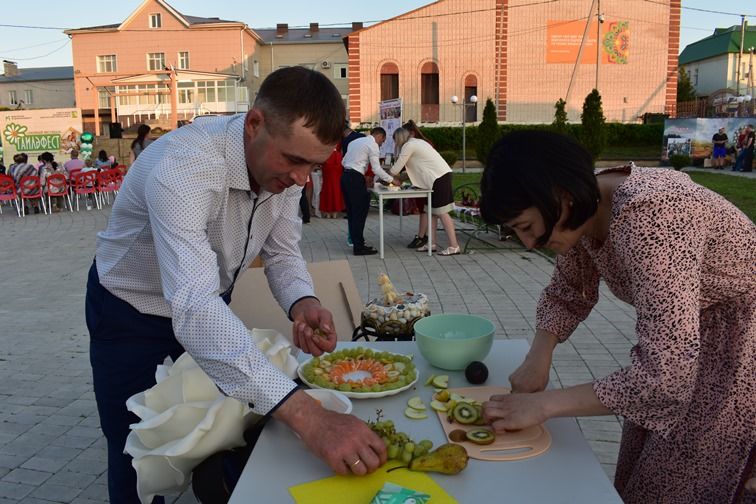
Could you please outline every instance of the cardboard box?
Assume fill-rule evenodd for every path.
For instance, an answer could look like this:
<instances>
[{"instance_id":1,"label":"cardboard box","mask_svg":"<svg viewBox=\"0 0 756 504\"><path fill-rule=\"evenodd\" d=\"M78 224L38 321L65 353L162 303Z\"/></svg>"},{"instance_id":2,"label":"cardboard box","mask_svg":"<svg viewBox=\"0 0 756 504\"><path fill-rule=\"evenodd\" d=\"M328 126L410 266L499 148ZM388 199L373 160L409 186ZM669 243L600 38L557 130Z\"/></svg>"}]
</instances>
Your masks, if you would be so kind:
<instances>
[{"instance_id":1,"label":"cardboard box","mask_svg":"<svg viewBox=\"0 0 756 504\"><path fill-rule=\"evenodd\" d=\"M350 341L355 327L359 325L361 309L364 303L361 299L354 280L348 261L340 260L308 264L308 269L312 277L316 294L323 306L332 312L339 340ZM232 296L231 309L245 324L248 328L274 329L291 338L292 323L276 301L269 287L263 268L256 267L247 269L237 281Z\"/></svg>"}]
</instances>

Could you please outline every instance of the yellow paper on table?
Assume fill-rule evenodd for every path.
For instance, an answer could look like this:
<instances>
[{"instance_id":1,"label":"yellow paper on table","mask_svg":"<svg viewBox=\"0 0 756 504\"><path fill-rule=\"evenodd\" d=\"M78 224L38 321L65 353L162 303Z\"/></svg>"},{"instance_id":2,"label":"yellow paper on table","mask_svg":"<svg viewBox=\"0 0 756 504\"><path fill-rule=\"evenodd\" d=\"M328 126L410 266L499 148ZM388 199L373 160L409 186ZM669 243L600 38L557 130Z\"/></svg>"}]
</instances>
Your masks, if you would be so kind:
<instances>
[{"instance_id":1,"label":"yellow paper on table","mask_svg":"<svg viewBox=\"0 0 756 504\"><path fill-rule=\"evenodd\" d=\"M387 481L400 486L430 495L432 504L457 504L456 500L452 497L427 474L401 469L387 473L390 468L397 467L397 464L385 464L379 470L367 476L334 476L290 487L289 491L297 504L331 504L337 502L341 504L364 504L370 502Z\"/></svg>"}]
</instances>

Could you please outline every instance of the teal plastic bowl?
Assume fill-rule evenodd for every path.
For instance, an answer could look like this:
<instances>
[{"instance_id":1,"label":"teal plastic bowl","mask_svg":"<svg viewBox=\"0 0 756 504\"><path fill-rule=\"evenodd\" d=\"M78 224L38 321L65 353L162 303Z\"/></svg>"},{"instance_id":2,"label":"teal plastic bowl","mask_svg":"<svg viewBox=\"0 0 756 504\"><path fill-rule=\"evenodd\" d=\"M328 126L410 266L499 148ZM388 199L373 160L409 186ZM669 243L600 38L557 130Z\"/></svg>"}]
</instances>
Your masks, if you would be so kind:
<instances>
[{"instance_id":1,"label":"teal plastic bowl","mask_svg":"<svg viewBox=\"0 0 756 504\"><path fill-rule=\"evenodd\" d=\"M487 319L479 316L466 314L440 314L423 318L417 321L414 326L416 342L422 356L430 363L436 367L448 370L461 370L466 368L468 364L474 361L483 361L490 351L493 343L494 325Z\"/></svg>"}]
</instances>

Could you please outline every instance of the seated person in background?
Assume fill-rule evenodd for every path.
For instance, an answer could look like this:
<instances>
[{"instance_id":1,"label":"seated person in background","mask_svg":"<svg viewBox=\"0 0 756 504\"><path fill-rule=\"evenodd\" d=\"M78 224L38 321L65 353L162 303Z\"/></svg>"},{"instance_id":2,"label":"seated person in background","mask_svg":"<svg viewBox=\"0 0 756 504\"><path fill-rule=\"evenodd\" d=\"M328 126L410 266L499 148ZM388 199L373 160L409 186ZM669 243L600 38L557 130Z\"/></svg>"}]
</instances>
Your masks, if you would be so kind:
<instances>
[{"instance_id":1,"label":"seated person in background","mask_svg":"<svg viewBox=\"0 0 756 504\"><path fill-rule=\"evenodd\" d=\"M25 153L17 153L14 157L14 164L10 165L9 173L13 178L19 195L23 193L24 195L36 194L36 191L32 192L31 190L23 188L20 183L22 178L28 176L39 176L39 169L28 162L28 155ZM32 207L34 208L34 213L37 214L40 212L40 205L39 200L31 200ZM29 212L28 207L24 212Z\"/></svg>"},{"instance_id":2,"label":"seated person in background","mask_svg":"<svg viewBox=\"0 0 756 504\"><path fill-rule=\"evenodd\" d=\"M418 233L408 247L415 248L419 251L428 251L427 243L428 215L432 213L431 226L435 231L439 218L448 237L449 246L438 254L444 256L460 254L460 249L456 236L454 223L449 213L453 207L452 170L438 152L427 142L410 136L409 131L403 128L397 128L393 134L395 149L396 161L389 172L396 177L405 167L412 184L416 187L427 189L433 189L432 198L432 208L420 214ZM427 198L417 198L417 203L421 211L427 203ZM437 244L433 244L434 251Z\"/></svg>"},{"instance_id":3,"label":"seated person in background","mask_svg":"<svg viewBox=\"0 0 756 504\"><path fill-rule=\"evenodd\" d=\"M68 178L72 170L80 170L86 166L83 160L79 159L79 150L73 149L70 154L70 160L63 164Z\"/></svg>"},{"instance_id":4,"label":"seated person in background","mask_svg":"<svg viewBox=\"0 0 756 504\"><path fill-rule=\"evenodd\" d=\"M105 150L100 150L94 165L98 169L109 169L113 166L112 161L108 156Z\"/></svg>"}]
</instances>

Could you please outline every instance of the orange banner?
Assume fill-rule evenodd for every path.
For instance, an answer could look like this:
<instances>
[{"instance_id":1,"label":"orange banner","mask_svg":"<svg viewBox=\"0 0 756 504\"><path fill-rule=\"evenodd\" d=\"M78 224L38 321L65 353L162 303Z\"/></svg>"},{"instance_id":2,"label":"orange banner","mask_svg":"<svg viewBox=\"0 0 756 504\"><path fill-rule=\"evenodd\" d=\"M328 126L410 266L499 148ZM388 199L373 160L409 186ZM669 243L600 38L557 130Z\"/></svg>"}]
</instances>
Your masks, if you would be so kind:
<instances>
[{"instance_id":1,"label":"orange banner","mask_svg":"<svg viewBox=\"0 0 756 504\"><path fill-rule=\"evenodd\" d=\"M546 63L575 63L578 55L585 28L585 21L572 21L550 20L547 24ZM599 57L601 64L627 64L629 55L629 46L630 30L628 21L608 21L601 24L600 29L601 48ZM596 64L596 20L590 24L583 47L581 64Z\"/></svg>"}]
</instances>

